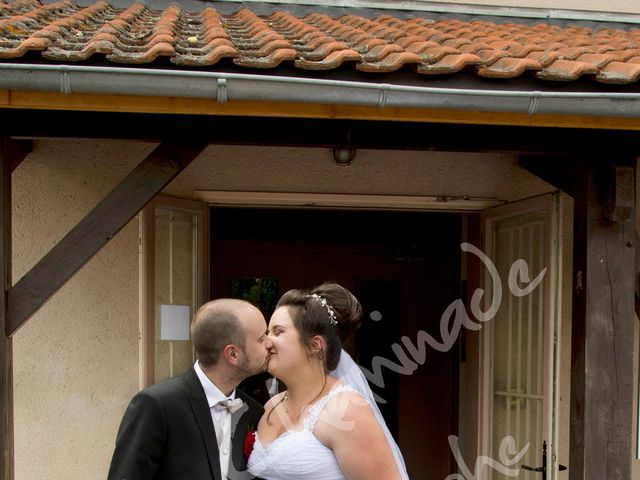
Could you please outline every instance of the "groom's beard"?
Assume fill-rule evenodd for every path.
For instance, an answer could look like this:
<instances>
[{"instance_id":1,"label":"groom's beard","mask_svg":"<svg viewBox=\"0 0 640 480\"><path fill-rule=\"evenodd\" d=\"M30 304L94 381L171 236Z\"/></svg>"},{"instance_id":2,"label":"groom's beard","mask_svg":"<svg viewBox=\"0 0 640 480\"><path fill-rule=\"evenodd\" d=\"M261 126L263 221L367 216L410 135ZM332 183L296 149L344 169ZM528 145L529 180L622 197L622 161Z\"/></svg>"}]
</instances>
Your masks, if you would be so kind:
<instances>
[{"instance_id":1,"label":"groom's beard","mask_svg":"<svg viewBox=\"0 0 640 480\"><path fill-rule=\"evenodd\" d=\"M239 370L243 377L244 378L256 375L265 372L267 368L269 355L268 355L263 359L252 363L246 354L244 356L244 361L238 367Z\"/></svg>"}]
</instances>

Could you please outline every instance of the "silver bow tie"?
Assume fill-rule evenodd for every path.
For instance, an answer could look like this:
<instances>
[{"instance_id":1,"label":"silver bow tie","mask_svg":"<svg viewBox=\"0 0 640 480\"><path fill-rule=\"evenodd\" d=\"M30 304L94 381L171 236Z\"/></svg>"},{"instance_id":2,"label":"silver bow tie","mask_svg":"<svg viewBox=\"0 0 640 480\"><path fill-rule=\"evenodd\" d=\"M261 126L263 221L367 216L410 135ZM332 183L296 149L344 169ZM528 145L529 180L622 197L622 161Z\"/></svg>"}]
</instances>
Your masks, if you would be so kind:
<instances>
[{"instance_id":1,"label":"silver bow tie","mask_svg":"<svg viewBox=\"0 0 640 480\"><path fill-rule=\"evenodd\" d=\"M242 408L244 404L243 400L240 398L236 398L232 400L227 400L221 401L214 405L214 408L218 411L228 410L232 414Z\"/></svg>"}]
</instances>

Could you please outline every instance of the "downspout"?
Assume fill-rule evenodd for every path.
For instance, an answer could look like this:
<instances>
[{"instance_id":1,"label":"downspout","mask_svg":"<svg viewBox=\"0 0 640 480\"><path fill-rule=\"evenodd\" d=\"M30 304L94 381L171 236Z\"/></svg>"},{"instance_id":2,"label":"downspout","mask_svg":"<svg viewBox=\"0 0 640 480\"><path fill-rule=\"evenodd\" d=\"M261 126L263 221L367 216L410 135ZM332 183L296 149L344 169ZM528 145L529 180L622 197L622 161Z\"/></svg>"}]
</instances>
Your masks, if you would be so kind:
<instances>
[{"instance_id":1,"label":"downspout","mask_svg":"<svg viewBox=\"0 0 640 480\"><path fill-rule=\"evenodd\" d=\"M640 117L640 93L598 92L524 91L468 89L395 85L384 83L360 82L263 75L174 70L140 69L133 68L0 63L0 90L41 91L45 92L150 96L209 99L222 103L233 100L346 105L374 107L444 109L537 114L560 114L635 118Z\"/></svg>"}]
</instances>

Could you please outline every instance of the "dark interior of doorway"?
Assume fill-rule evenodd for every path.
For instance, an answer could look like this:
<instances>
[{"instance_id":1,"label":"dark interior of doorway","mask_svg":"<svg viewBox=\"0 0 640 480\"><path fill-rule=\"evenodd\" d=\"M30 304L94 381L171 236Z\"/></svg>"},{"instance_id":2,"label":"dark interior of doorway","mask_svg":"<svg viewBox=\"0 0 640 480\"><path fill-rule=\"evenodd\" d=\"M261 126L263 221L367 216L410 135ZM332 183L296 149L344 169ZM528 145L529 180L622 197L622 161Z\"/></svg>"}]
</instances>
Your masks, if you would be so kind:
<instances>
[{"instance_id":1,"label":"dark interior of doorway","mask_svg":"<svg viewBox=\"0 0 640 480\"><path fill-rule=\"evenodd\" d=\"M441 314L451 302L460 296L460 247L462 215L449 213L346 211L305 209L298 210L255 208L211 208L211 298L236 296L244 290L250 300L262 305L267 320L272 312L274 301L288 289L311 287L328 280L336 281L352 291L363 304L363 324L353 344L348 346L361 366L371 368L373 356L381 356L399 363L391 346L401 344L401 337L406 335L415 345L418 332L423 330L439 339ZM458 341L450 351L441 353L427 347L426 361L410 375L399 375L383 367L384 388L372 387L386 402L381 409L403 452L411 479L441 479L454 472L447 437L458 432L458 370L460 349ZM265 394L254 383L245 387L259 396Z\"/></svg>"}]
</instances>

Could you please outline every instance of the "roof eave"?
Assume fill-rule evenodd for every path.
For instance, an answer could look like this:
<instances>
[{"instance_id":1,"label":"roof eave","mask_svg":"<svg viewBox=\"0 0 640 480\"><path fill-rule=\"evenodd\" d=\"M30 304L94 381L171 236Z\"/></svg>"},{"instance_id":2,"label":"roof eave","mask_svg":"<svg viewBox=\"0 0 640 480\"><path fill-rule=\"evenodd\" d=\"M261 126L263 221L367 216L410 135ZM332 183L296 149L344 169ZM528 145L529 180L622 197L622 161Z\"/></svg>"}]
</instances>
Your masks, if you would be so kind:
<instances>
[{"instance_id":1,"label":"roof eave","mask_svg":"<svg viewBox=\"0 0 640 480\"><path fill-rule=\"evenodd\" d=\"M585 92L563 91L506 90L434 87L282 76L216 72L63 65L50 65L1 63L0 68L0 90L117 95L132 95L146 97L167 97L209 99L223 104L231 100L262 102L281 102L297 104L324 104L368 107L463 110L467 111L524 113L530 115L549 114L587 116L605 116L611 118L640 118L640 92Z\"/></svg>"}]
</instances>

